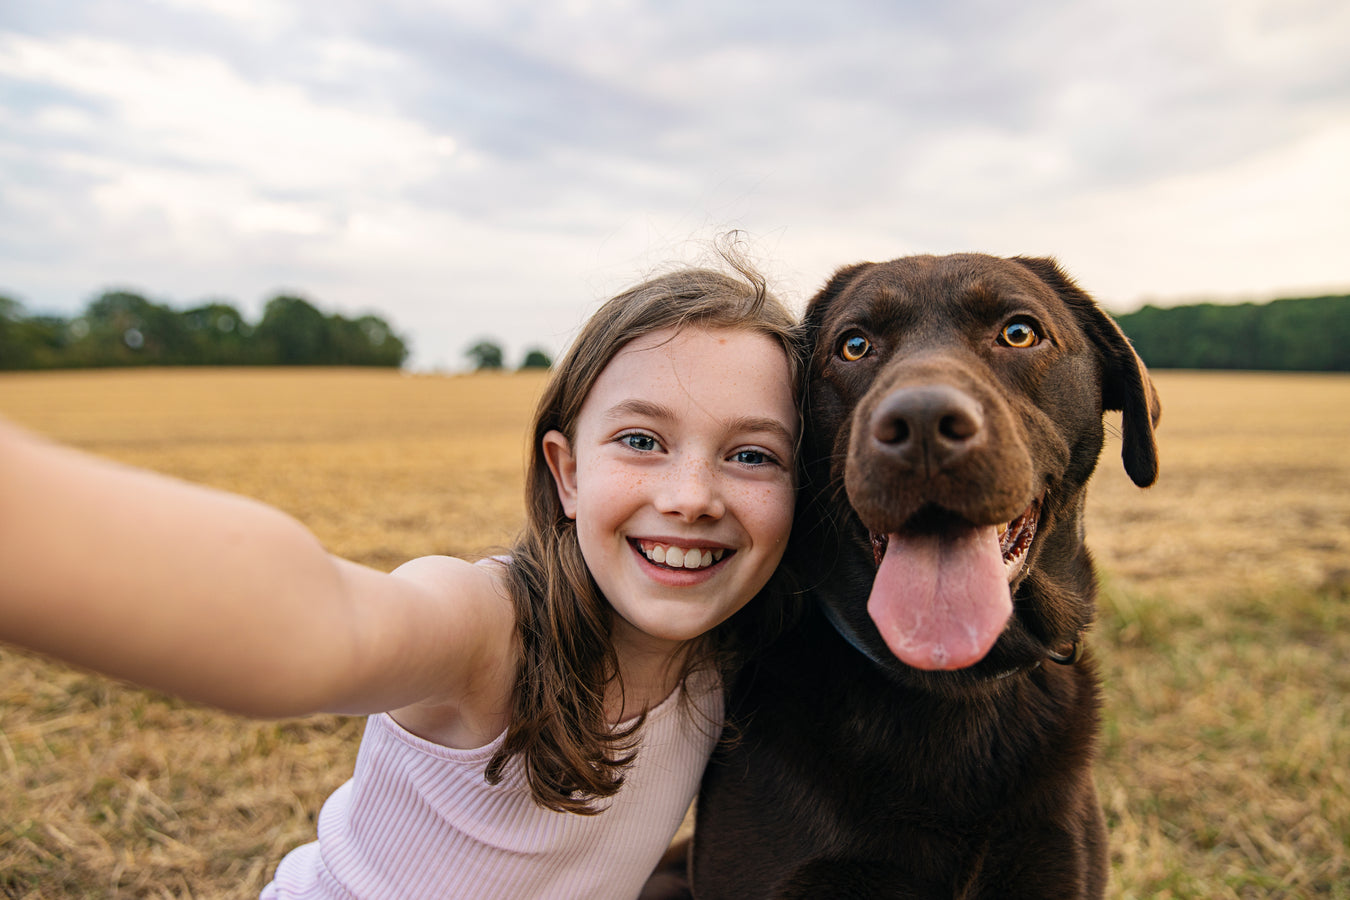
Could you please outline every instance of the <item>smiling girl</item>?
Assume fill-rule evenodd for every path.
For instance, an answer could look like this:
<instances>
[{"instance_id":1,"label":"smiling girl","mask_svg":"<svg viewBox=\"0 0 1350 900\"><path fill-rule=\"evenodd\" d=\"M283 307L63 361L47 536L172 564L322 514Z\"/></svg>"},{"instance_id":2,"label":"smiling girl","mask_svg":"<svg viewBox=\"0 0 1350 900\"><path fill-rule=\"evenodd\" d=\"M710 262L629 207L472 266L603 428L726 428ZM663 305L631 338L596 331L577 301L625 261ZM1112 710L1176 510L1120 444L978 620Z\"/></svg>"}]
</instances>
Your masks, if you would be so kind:
<instances>
[{"instance_id":1,"label":"smiling girl","mask_svg":"<svg viewBox=\"0 0 1350 900\"><path fill-rule=\"evenodd\" d=\"M720 676L787 601L771 580L786 545L793 512L799 355L793 319L757 279L694 268L658 278L613 298L591 318L555 371L536 412L527 482L527 524L508 556L471 563L447 557L418 558L387 574L332 557L302 525L271 507L55 447L0 422L0 639L247 716L288 716L323 711L370 715L352 779L328 798L318 820L318 839L286 856L263 897L634 898L687 809L721 724Z\"/></svg>"}]
</instances>

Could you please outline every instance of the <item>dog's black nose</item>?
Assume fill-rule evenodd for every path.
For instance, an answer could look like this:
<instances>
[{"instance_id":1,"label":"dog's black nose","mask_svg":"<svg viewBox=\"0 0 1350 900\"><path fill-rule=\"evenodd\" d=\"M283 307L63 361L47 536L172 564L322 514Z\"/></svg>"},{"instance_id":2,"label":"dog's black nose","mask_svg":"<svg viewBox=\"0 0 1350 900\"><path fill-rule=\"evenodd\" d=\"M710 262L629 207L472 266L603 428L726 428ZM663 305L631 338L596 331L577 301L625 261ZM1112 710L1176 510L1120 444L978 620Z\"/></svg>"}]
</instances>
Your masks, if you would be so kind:
<instances>
[{"instance_id":1,"label":"dog's black nose","mask_svg":"<svg viewBox=\"0 0 1350 900\"><path fill-rule=\"evenodd\" d=\"M873 413L871 421L872 436L882 449L902 464L925 474L932 474L954 465L971 449L979 445L984 439L984 417L980 405L966 393L948 385L928 385L897 390L880 402Z\"/></svg>"}]
</instances>

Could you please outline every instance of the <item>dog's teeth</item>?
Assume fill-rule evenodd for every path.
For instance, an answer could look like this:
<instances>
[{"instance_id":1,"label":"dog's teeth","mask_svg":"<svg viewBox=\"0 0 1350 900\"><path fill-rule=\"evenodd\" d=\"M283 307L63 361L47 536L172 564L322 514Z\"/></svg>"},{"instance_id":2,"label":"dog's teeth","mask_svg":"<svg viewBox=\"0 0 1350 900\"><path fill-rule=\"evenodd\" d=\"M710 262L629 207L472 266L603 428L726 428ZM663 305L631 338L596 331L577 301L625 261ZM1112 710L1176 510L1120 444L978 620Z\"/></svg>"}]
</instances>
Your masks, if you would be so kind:
<instances>
[{"instance_id":1,"label":"dog's teeth","mask_svg":"<svg viewBox=\"0 0 1350 900\"><path fill-rule=\"evenodd\" d=\"M1008 530L1008 524L1000 524L997 528L997 532L1000 537L1004 535Z\"/></svg>"}]
</instances>

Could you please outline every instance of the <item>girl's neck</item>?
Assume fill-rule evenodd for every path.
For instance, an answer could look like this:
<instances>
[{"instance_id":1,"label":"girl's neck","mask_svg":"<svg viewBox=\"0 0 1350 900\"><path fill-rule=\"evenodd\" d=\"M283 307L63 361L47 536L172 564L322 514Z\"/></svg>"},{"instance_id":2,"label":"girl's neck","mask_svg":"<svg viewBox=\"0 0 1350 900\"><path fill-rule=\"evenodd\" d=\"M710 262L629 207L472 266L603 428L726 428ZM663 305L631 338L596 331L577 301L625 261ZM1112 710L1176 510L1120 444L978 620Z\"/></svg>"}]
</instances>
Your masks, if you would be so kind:
<instances>
[{"instance_id":1,"label":"girl's neck","mask_svg":"<svg viewBox=\"0 0 1350 900\"><path fill-rule=\"evenodd\" d=\"M685 642L673 647L663 643L661 647L626 644L615 641L622 686L621 691L619 681L611 682L606 699L607 718L613 723L625 721L657 706L671 694L678 685L684 664L690 649L689 643Z\"/></svg>"}]
</instances>

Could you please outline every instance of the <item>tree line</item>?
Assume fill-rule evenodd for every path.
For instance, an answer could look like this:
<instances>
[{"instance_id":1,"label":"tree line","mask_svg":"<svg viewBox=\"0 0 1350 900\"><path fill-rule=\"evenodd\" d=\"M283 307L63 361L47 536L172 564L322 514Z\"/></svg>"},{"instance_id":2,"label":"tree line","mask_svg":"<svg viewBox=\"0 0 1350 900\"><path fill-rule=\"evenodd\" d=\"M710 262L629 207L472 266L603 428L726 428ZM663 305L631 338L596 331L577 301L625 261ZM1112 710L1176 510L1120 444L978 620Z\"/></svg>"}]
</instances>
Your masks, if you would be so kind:
<instances>
[{"instance_id":1,"label":"tree line","mask_svg":"<svg viewBox=\"0 0 1350 900\"><path fill-rule=\"evenodd\" d=\"M213 301L181 312L127 291L108 291L91 301L82 314L72 318L47 315L26 315L21 303L0 295L0 369L42 369L153 365L310 365L401 366L408 356L407 343L381 318L371 314L352 319L323 312L301 297L280 294L268 301L257 324L251 323L231 304Z\"/></svg>"},{"instance_id":2,"label":"tree line","mask_svg":"<svg viewBox=\"0 0 1350 900\"><path fill-rule=\"evenodd\" d=\"M468 347L464 352L464 356L472 363L475 371L494 371L506 368L505 353L500 344L493 340L485 338ZM552 359L544 349L536 347L527 350L519 367L521 370L538 369L549 369L552 365Z\"/></svg>"},{"instance_id":3,"label":"tree line","mask_svg":"<svg viewBox=\"0 0 1350 900\"><path fill-rule=\"evenodd\" d=\"M27 315L19 302L0 294L0 370L157 365L344 365L400 367L408 358L408 343L381 317L369 314L353 319L323 312L301 297L280 294L267 302L260 320L253 325L230 303L212 302L179 311L127 291L107 291L92 301L79 316ZM1350 294L1238 304L1204 303L1167 308L1151 306L1115 317L1146 364L1155 368L1350 371ZM504 355L498 343L485 339L466 349L465 355L478 370L505 368ZM549 368L552 359L542 349L529 350L521 368Z\"/></svg>"},{"instance_id":4,"label":"tree line","mask_svg":"<svg viewBox=\"0 0 1350 900\"><path fill-rule=\"evenodd\" d=\"M1168 308L1146 306L1135 312L1115 317L1146 365L1155 368L1225 369L1308 371L1350 371L1350 295L1275 300L1267 303L1220 304L1206 303Z\"/></svg>"}]
</instances>

